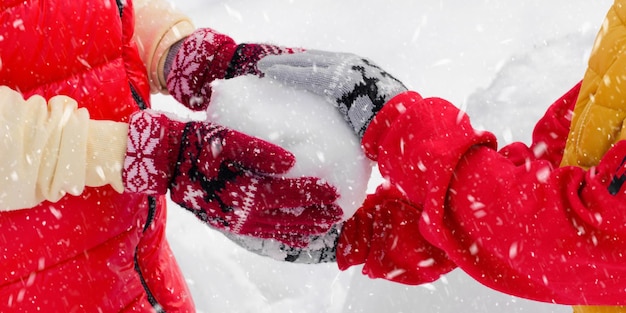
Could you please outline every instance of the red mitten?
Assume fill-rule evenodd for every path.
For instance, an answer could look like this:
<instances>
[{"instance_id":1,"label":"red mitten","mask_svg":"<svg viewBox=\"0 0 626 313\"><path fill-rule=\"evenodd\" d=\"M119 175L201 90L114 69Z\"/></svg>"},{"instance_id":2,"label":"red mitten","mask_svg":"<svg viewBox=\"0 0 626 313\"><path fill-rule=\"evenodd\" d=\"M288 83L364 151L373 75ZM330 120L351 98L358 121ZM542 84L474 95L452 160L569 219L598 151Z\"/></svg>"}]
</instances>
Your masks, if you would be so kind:
<instances>
[{"instance_id":1,"label":"red mitten","mask_svg":"<svg viewBox=\"0 0 626 313\"><path fill-rule=\"evenodd\" d=\"M170 64L166 64L166 72L167 88L170 94L176 99L192 110L203 110L208 107L211 95L211 83L217 79L225 79L247 74L262 75L257 68L257 63L263 56L290 53L301 50L265 44L241 44L237 45L233 39L208 28L203 28L195 31L170 53L176 53Z\"/></svg>"},{"instance_id":2,"label":"red mitten","mask_svg":"<svg viewBox=\"0 0 626 313\"><path fill-rule=\"evenodd\" d=\"M293 246L305 245L301 238L326 232L333 224L342 218L342 210L334 203L338 196L335 188L313 177L290 178L275 177L290 169L295 161L293 155L280 147L259 139L211 123L195 122L184 123L172 120L162 114L142 111L132 115L129 127L129 137L123 175L126 191L150 194L164 194L169 189L172 200L192 212L199 218L215 227L238 234L266 238L272 238Z\"/></svg>"},{"instance_id":3,"label":"red mitten","mask_svg":"<svg viewBox=\"0 0 626 313\"><path fill-rule=\"evenodd\" d=\"M421 213L421 209L408 201L396 188L380 185L374 194L368 196L363 205L344 225L337 246L336 256L339 269L344 270L351 266L364 263L363 274L373 278L381 278L400 283L414 285L433 281L456 267L446 256L445 253L428 243L420 234L418 227L418 223Z\"/></svg>"}]
</instances>

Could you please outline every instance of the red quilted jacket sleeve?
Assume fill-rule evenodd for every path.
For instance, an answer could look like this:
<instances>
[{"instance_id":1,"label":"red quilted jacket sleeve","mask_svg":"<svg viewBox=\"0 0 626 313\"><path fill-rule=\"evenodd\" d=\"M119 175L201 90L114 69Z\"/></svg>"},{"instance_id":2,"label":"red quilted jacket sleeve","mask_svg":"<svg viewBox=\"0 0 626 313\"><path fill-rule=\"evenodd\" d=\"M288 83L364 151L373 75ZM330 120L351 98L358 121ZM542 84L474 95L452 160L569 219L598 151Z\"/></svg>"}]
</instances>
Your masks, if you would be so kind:
<instances>
[{"instance_id":1,"label":"red quilted jacket sleeve","mask_svg":"<svg viewBox=\"0 0 626 313\"><path fill-rule=\"evenodd\" d=\"M467 116L447 101L436 98L421 99L418 94L406 93L393 98L388 109L381 111L363 138L368 155L377 159L382 174L401 190L412 203L423 208L418 227L423 238L446 253L449 259L477 280L494 289L510 294L540 301L567 304L590 304L607 305L626 304L626 254L620 252L626 249L626 194L620 185L626 178L623 173L626 154L626 142L620 142L607 153L598 166L587 171L576 167L558 168L569 125L568 113L578 92L578 85L552 105L535 129L533 142L529 148L518 142L497 152L493 134L474 130ZM385 119L386 111L395 118ZM403 109L401 115L396 108L400 105Z\"/></svg>"}]
</instances>

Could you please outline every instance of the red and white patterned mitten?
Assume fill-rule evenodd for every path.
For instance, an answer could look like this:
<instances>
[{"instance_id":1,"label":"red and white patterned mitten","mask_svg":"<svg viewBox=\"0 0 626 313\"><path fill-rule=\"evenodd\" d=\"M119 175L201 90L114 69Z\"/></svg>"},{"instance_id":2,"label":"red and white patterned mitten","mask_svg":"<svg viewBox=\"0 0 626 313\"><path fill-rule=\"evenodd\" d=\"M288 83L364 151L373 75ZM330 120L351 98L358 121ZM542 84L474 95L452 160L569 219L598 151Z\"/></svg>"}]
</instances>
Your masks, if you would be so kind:
<instances>
[{"instance_id":1,"label":"red and white patterned mitten","mask_svg":"<svg viewBox=\"0 0 626 313\"><path fill-rule=\"evenodd\" d=\"M334 203L338 197L335 188L315 177L285 178L279 176L291 168L295 161L293 155L279 146L212 123L200 122L181 122L173 120L163 114L141 111L132 115L129 127L129 138L123 174L126 191L150 194L165 194L168 189L172 200L212 226L232 233L263 238L272 238L294 246L306 244L301 239L306 236L324 233L342 217L342 210Z\"/></svg>"},{"instance_id":2,"label":"red and white patterned mitten","mask_svg":"<svg viewBox=\"0 0 626 313\"><path fill-rule=\"evenodd\" d=\"M165 65L166 69L167 89L173 97L192 110L203 110L208 107L211 95L211 83L217 79L226 79L248 74L261 75L261 73L257 68L257 62L262 58L268 55L287 54L302 50L266 44L238 44L230 37L207 28L197 30L178 45L172 48L170 52L174 54L173 58L168 57L172 62Z\"/></svg>"}]
</instances>

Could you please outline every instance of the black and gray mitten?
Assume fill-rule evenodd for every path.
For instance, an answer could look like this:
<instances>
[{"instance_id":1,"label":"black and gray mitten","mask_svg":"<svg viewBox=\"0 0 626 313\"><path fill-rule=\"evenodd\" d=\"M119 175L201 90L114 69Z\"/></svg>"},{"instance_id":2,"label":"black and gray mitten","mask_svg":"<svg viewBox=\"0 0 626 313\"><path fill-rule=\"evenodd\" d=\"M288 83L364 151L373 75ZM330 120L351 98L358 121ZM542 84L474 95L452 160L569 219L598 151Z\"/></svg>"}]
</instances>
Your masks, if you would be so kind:
<instances>
[{"instance_id":1,"label":"black and gray mitten","mask_svg":"<svg viewBox=\"0 0 626 313\"><path fill-rule=\"evenodd\" d=\"M311 236L308 241L308 245L304 247L293 247L272 239L265 239L242 235L220 230L225 236L235 243L247 250L259 255L277 260L295 263L310 264L336 262L336 248L339 237L342 224L340 223L332 226L330 230L326 233L321 235Z\"/></svg>"},{"instance_id":2,"label":"black and gray mitten","mask_svg":"<svg viewBox=\"0 0 626 313\"><path fill-rule=\"evenodd\" d=\"M333 103L360 139L377 112L381 110L384 104L396 95L407 90L402 83L370 60L350 53L339 53L314 50L286 55L278 55L266 56L259 61L258 68L265 75L289 86L309 91L327 98Z\"/></svg>"}]
</instances>

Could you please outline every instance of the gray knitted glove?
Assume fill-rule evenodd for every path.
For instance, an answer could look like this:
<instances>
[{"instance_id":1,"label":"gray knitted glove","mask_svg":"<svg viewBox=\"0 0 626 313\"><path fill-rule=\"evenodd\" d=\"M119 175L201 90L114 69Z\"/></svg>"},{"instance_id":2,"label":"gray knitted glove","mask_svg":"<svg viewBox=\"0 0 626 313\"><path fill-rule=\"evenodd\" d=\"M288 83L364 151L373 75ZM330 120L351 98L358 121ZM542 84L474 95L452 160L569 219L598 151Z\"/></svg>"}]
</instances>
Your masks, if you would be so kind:
<instances>
[{"instance_id":1,"label":"gray knitted glove","mask_svg":"<svg viewBox=\"0 0 626 313\"><path fill-rule=\"evenodd\" d=\"M229 239L243 248L258 255L280 261L292 262L293 263L312 264L336 262L336 247L339 237L341 228L343 224L339 223L332 226L327 233L310 237L308 245L301 248L293 247L272 239L265 239L241 235L221 230L220 231Z\"/></svg>"},{"instance_id":2,"label":"gray knitted glove","mask_svg":"<svg viewBox=\"0 0 626 313\"><path fill-rule=\"evenodd\" d=\"M353 54L328 52L315 50L309 50L305 52L286 55L273 55L262 58L258 63L258 69L265 75L289 86L309 91L328 98L334 104L360 139L377 112L381 110L384 104L394 96L407 90L402 83L369 60Z\"/></svg>"}]
</instances>

